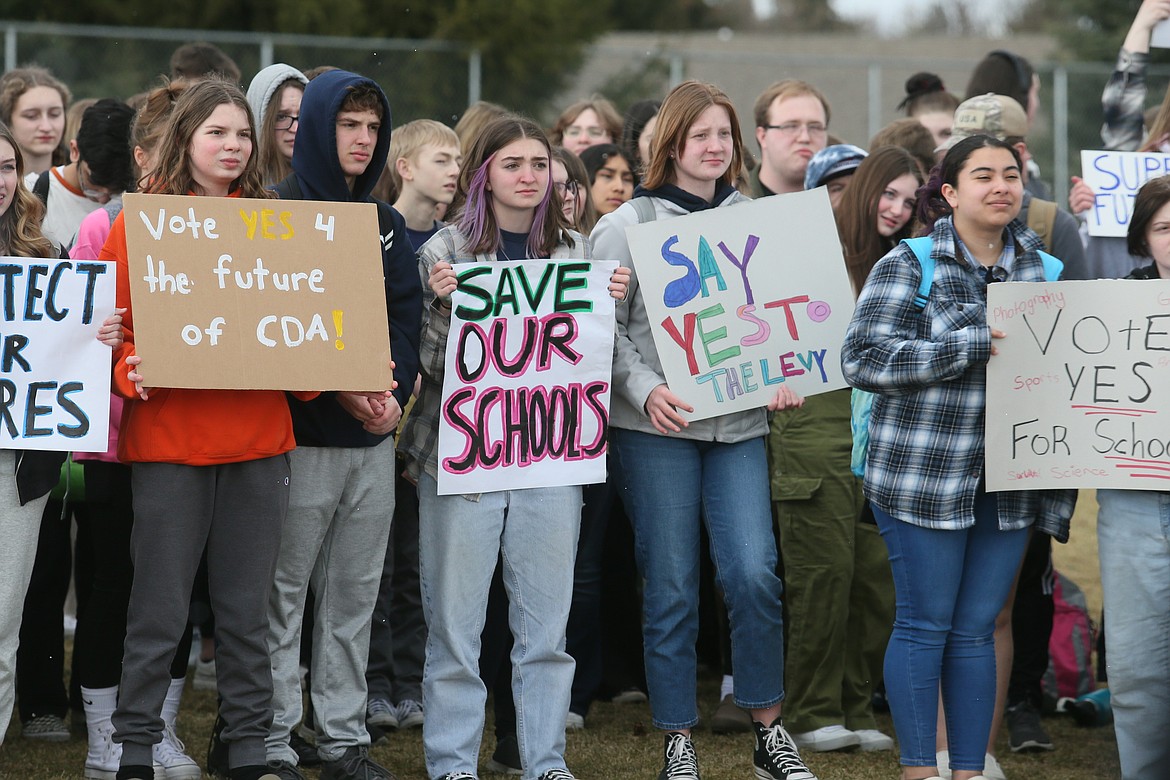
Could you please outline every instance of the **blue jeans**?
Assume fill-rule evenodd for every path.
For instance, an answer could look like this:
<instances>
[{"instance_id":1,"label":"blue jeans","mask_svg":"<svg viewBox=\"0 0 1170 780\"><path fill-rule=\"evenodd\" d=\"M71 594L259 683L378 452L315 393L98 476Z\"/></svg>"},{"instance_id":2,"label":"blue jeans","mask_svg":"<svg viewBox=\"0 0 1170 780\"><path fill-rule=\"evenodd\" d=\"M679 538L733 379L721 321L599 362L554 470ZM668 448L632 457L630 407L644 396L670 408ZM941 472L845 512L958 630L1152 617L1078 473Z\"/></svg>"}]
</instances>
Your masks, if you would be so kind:
<instances>
[{"instance_id":1,"label":"blue jeans","mask_svg":"<svg viewBox=\"0 0 1170 780\"><path fill-rule=\"evenodd\" d=\"M614 428L609 432L624 483L623 496L634 528L636 560L644 581L643 624L647 681L654 726L666 730L690 728L698 722L695 687L698 617L700 521L705 518L718 585L724 595L730 620L736 704L745 709L764 709L783 700L783 629L776 545L772 530L767 464L763 436L734 444L688 440Z\"/></svg>"},{"instance_id":2,"label":"blue jeans","mask_svg":"<svg viewBox=\"0 0 1170 780\"><path fill-rule=\"evenodd\" d=\"M995 621L1008 596L1028 541L1029 530L1000 531L996 495L981 492L975 499L975 526L961 530L938 530L913 525L894 518L875 506L873 511L888 548L896 594L896 617L885 660L885 683L904 766L934 767L939 684L941 680L952 770L982 770L995 703L996 673L993 637Z\"/></svg>"},{"instance_id":3,"label":"blue jeans","mask_svg":"<svg viewBox=\"0 0 1170 780\"><path fill-rule=\"evenodd\" d=\"M1108 653L1108 675L1122 775L1125 780L1151 780L1165 777L1170 765L1170 493L1156 491L1098 490L1097 497L1100 507L1097 526Z\"/></svg>"},{"instance_id":4,"label":"blue jeans","mask_svg":"<svg viewBox=\"0 0 1170 780\"><path fill-rule=\"evenodd\" d=\"M577 486L486 492L477 502L459 495L439 496L435 479L424 472L419 479L420 580L428 634L422 687L426 713L423 734L427 771L432 779L454 771L476 774L485 716L486 689L479 675L480 642L490 585L498 560L502 557L503 579L509 602L509 623L514 641L512 651L512 687L524 780L532 780L550 769L564 767L565 728L575 664L565 650L565 630L572 597L574 561L580 523L581 489Z\"/></svg>"}]
</instances>

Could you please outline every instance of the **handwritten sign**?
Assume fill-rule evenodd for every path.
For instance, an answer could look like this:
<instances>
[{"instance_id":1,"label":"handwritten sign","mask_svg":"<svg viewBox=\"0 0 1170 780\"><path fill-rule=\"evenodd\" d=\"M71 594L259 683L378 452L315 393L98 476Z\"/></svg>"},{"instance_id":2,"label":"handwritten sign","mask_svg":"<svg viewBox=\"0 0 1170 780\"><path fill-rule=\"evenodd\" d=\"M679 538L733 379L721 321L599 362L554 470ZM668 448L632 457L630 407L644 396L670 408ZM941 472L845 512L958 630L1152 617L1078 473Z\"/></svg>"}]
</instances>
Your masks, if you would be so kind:
<instances>
[{"instance_id":1,"label":"handwritten sign","mask_svg":"<svg viewBox=\"0 0 1170 780\"><path fill-rule=\"evenodd\" d=\"M0 257L0 280L4 286L0 303L3 321L0 355L0 448L89 452L105 452L108 442L111 349L95 339L102 321L114 311L115 277L113 264L98 262Z\"/></svg>"},{"instance_id":2,"label":"handwritten sign","mask_svg":"<svg viewBox=\"0 0 1170 780\"><path fill-rule=\"evenodd\" d=\"M607 288L616 263L579 260L535 260L458 265L459 283L452 299L451 327L447 344L443 401L438 443L439 468L438 493L444 495L602 482L606 476L605 457L613 345L614 303Z\"/></svg>"},{"instance_id":3,"label":"handwritten sign","mask_svg":"<svg viewBox=\"0 0 1170 780\"><path fill-rule=\"evenodd\" d=\"M766 405L780 383L790 383L798 393L807 396L847 386L840 372L840 349L855 304L826 190L821 189L766 198L750 203L630 226L627 235L641 291L653 328L653 337L670 389L696 409L687 418L697 420Z\"/></svg>"},{"instance_id":4,"label":"handwritten sign","mask_svg":"<svg viewBox=\"0 0 1170 780\"><path fill-rule=\"evenodd\" d=\"M1170 174L1170 155L1152 152L1081 151L1083 179L1095 193L1096 199L1094 206L1086 212L1090 235L1122 237L1126 235L1132 214L1134 201L1138 191L1148 180Z\"/></svg>"},{"instance_id":5,"label":"handwritten sign","mask_svg":"<svg viewBox=\"0 0 1170 780\"><path fill-rule=\"evenodd\" d=\"M1104 280L1048 283L1013 283L988 286L988 323L1008 334L997 342L999 352L987 363L986 479L988 490L1015 490L1039 488L1121 488L1155 490L1170 490L1170 385L1165 380L1170 374L1170 280Z\"/></svg>"},{"instance_id":6,"label":"handwritten sign","mask_svg":"<svg viewBox=\"0 0 1170 780\"><path fill-rule=\"evenodd\" d=\"M376 206L369 204L282 200L194 197L133 194L125 196L125 218L136 347L152 386L208 389L375 390L391 387L390 348Z\"/></svg>"}]
</instances>

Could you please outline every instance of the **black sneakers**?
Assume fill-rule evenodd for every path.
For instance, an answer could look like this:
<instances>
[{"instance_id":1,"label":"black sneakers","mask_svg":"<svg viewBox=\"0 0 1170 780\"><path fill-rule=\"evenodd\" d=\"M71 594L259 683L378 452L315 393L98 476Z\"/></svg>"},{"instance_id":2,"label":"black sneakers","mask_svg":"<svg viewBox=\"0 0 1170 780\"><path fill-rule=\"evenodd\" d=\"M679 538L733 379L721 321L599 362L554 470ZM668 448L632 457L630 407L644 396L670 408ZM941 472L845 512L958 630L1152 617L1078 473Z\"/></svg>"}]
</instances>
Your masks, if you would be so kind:
<instances>
[{"instance_id":1,"label":"black sneakers","mask_svg":"<svg viewBox=\"0 0 1170 780\"><path fill-rule=\"evenodd\" d=\"M670 732L665 735L664 754L664 764L657 780L700 780L697 756L692 742L688 735L677 732Z\"/></svg>"},{"instance_id":2,"label":"black sneakers","mask_svg":"<svg viewBox=\"0 0 1170 780\"><path fill-rule=\"evenodd\" d=\"M538 780L576 780L572 774L567 769L561 768L555 768L548 770L542 774Z\"/></svg>"},{"instance_id":3,"label":"black sneakers","mask_svg":"<svg viewBox=\"0 0 1170 780\"><path fill-rule=\"evenodd\" d=\"M297 755L297 762L299 766L310 767L316 767L320 766L322 762L315 745L311 743L302 736L299 729L293 729L289 735L289 746Z\"/></svg>"},{"instance_id":4,"label":"black sneakers","mask_svg":"<svg viewBox=\"0 0 1170 780\"><path fill-rule=\"evenodd\" d=\"M324 761L319 780L396 780L394 774L372 760L369 756L367 747L354 745L346 749L341 758L331 761Z\"/></svg>"},{"instance_id":5,"label":"black sneakers","mask_svg":"<svg viewBox=\"0 0 1170 780\"><path fill-rule=\"evenodd\" d=\"M514 733L513 734L497 735L497 743L494 751L490 759L485 765L488 770L495 773L511 775L522 775L522 769L517 737Z\"/></svg>"},{"instance_id":6,"label":"black sneakers","mask_svg":"<svg viewBox=\"0 0 1170 780\"><path fill-rule=\"evenodd\" d=\"M1049 735L1041 724L1040 714L1037 708L1030 703L1025 701L1010 707L1006 711L1006 717L1009 733L1009 747L1014 752L1033 752L1054 750L1054 745Z\"/></svg>"},{"instance_id":7,"label":"black sneakers","mask_svg":"<svg viewBox=\"0 0 1170 780\"><path fill-rule=\"evenodd\" d=\"M769 727L753 720L755 735L754 765L756 777L760 780L817 780L815 776L805 765L801 759L797 748L791 737L783 727L781 719L777 718Z\"/></svg>"}]
</instances>

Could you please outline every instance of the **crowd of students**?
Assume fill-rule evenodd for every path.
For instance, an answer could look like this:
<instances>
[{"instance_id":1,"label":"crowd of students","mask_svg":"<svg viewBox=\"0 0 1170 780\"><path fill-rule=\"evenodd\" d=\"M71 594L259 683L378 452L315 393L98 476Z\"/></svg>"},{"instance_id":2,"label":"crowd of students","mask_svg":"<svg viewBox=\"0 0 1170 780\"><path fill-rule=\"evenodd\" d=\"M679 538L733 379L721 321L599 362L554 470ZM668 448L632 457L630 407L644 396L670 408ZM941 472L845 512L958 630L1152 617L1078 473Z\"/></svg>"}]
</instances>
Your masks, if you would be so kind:
<instances>
[{"instance_id":1,"label":"crowd of students","mask_svg":"<svg viewBox=\"0 0 1170 780\"><path fill-rule=\"evenodd\" d=\"M548 129L490 102L471 106L453 129L427 118L392 125L391 100L374 80L335 68L264 67L243 91L238 67L212 46L194 43L177 49L170 78L130 100L77 101L47 69L27 65L0 76L0 250L9 256L102 259L117 267L117 309L98 332L113 354L109 450L89 455L1 450L0 545L0 740L16 703L25 739L68 740L72 711L84 717L88 742L85 778L195 780L203 771L176 736L195 625L203 637L199 671L220 697L206 770L230 780L298 780L311 765L327 780L393 778L369 753L373 734L420 726L431 780L474 780L490 692L495 706L495 748L485 768L534 780L568 780L565 731L585 728L593 700L646 701L663 742L661 780L699 780L697 679L701 633L709 633L723 675L711 729L752 734L751 764L760 780L815 780L800 752L899 749L903 780L1004 778L994 750L1005 717L1012 751L1054 749L1039 716L1052 615L1051 538L1067 541L1076 491L987 492L983 478L986 367L1002 335L984 316L988 283L1054 279L1047 255L1059 257L1065 279L1170 278L1170 185L1158 178L1140 191L1127 240L1088 238L1074 215L1092 206L1094 193L1076 179L1068 210L1054 204L1026 145L1040 83L1025 57L997 49L978 65L962 101L931 73L911 76L898 119L864 149L831 136L829 102L813 84L789 78L764 88L754 106L755 159L732 103L717 86L689 80L622 113L600 95L569 105ZM131 191L198 197L274 198L375 203L393 364L391 386L347 393L158 389L136 351L121 194ZM803 398L781 383L766 407L698 421L666 382L625 228L821 186L828 191L857 307L842 349L842 369L853 388L873 394L864 479L856 475L850 389ZM619 261L608 288L617 303L607 482L454 496L437 492L437 444L452 296L460 263L563 257ZM1170 542L1167 491L1100 490L1099 536L1118 750L1125 780L1165 777L1170 729ZM1143 0L1104 95L1104 148L1167 151L1170 98L1143 131L1149 40L1154 25L1170 17L1170 0ZM72 576L78 597L71 691L64 687L62 606ZM49 498L53 486L80 470L87 495ZM887 700L896 734L881 732L874 703ZM708 582L718 595L710 615L700 608ZM77 518L76 562L71 557L70 518Z\"/></svg>"}]
</instances>

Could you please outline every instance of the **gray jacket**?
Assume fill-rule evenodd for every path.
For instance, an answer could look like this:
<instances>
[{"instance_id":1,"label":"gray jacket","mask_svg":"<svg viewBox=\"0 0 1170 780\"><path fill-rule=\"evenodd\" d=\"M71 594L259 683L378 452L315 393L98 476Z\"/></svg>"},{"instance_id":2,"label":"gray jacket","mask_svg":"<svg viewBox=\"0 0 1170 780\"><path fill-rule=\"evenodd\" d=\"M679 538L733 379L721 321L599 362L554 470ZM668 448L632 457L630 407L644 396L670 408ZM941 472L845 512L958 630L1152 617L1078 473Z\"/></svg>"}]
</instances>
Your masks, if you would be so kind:
<instances>
[{"instance_id":1,"label":"gray jacket","mask_svg":"<svg viewBox=\"0 0 1170 780\"><path fill-rule=\"evenodd\" d=\"M598 260L615 260L632 270L625 305L617 307L610 419L610 426L658 435L645 410L645 403L654 388L666 382L661 362L653 340L650 323L624 229L640 222L633 202L627 202L600 220L592 232L593 257ZM768 426L765 409L758 408L693 422L674 436L687 439L733 443L768 434ZM650 197L657 220L687 215L687 210L666 200ZM738 192L734 192L717 206L724 207L751 200Z\"/></svg>"}]
</instances>

